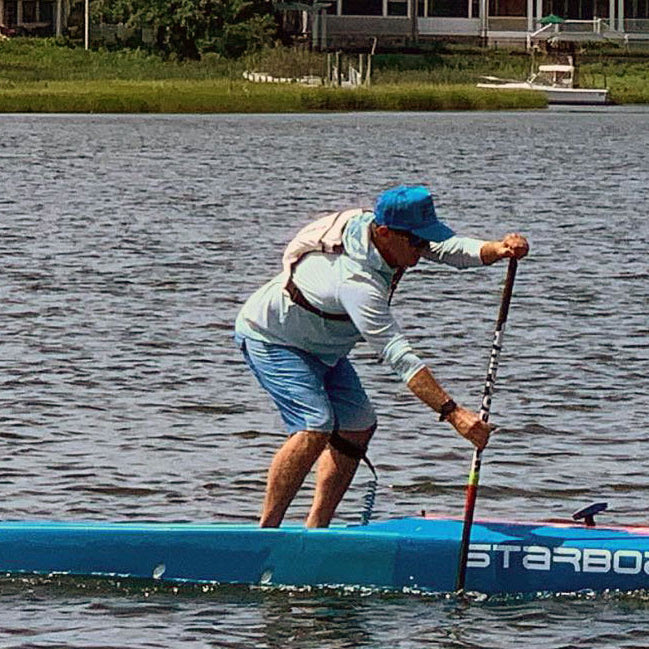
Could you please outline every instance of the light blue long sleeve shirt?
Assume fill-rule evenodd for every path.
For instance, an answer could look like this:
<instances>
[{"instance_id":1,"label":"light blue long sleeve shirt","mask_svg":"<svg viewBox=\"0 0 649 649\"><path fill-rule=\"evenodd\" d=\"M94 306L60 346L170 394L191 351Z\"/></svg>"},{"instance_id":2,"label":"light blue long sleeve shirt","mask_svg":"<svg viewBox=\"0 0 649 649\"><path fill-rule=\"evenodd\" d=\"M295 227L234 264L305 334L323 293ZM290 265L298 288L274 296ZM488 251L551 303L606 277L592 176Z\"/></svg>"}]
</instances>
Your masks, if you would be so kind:
<instances>
[{"instance_id":1,"label":"light blue long sleeve shirt","mask_svg":"<svg viewBox=\"0 0 649 649\"><path fill-rule=\"evenodd\" d=\"M344 254L307 253L295 268L293 279L309 303L327 313L348 314L350 321L337 321L323 318L294 303L284 289L286 274L280 274L256 291L246 302L237 317L235 329L237 335L264 342L295 347L313 354L331 367L360 341L365 340L381 359L389 363L405 382L424 366L423 361L415 354L394 318L388 303L391 283L395 270L389 266L371 240L369 227L374 217L373 213L366 212L350 220L344 231L343 242L345 250ZM480 251L484 241L467 237L454 236L441 243L432 243L423 257L459 268L481 266Z\"/></svg>"}]
</instances>

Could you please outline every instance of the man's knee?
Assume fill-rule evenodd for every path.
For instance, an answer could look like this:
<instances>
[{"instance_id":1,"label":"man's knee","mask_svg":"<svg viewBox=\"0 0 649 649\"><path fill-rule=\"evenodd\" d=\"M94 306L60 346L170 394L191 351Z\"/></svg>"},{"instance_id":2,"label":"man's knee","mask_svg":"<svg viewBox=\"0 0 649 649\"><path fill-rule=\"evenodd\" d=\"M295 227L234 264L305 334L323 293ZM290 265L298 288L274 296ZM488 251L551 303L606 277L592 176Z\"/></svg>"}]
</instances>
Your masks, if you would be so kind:
<instances>
[{"instance_id":1,"label":"man's knee","mask_svg":"<svg viewBox=\"0 0 649 649\"><path fill-rule=\"evenodd\" d=\"M326 446L329 440L329 433L320 431L302 430L303 431L298 431L289 435L289 439L299 439L303 445L304 444L311 448L323 450Z\"/></svg>"},{"instance_id":2,"label":"man's knee","mask_svg":"<svg viewBox=\"0 0 649 649\"><path fill-rule=\"evenodd\" d=\"M359 431L338 431L338 434L348 440L359 445L363 445L367 447L377 427L377 423L374 423L373 425L366 429Z\"/></svg>"}]
</instances>

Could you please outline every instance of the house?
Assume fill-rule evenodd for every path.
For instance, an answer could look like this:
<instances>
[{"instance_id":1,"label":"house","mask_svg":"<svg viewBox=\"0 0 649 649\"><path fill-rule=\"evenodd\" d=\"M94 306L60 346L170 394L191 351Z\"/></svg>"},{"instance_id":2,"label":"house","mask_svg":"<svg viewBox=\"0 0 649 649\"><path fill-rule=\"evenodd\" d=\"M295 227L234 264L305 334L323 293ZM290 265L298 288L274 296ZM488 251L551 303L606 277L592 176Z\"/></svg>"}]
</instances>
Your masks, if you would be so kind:
<instances>
[{"instance_id":1,"label":"house","mask_svg":"<svg viewBox=\"0 0 649 649\"><path fill-rule=\"evenodd\" d=\"M42 36L61 35L67 26L67 22L71 9L72 0L0 0L0 24L15 31L20 35L29 35Z\"/></svg>"},{"instance_id":2,"label":"house","mask_svg":"<svg viewBox=\"0 0 649 649\"><path fill-rule=\"evenodd\" d=\"M381 46L404 46L439 39L479 39L484 43L529 45L532 39L558 38L559 33L564 40L604 40L608 38L620 42L649 41L649 0L310 0L306 2L277 2L276 7L286 15L292 12L301 12L302 20L291 20L302 35L312 38L315 46L323 49L367 44L369 39L376 39ZM550 16L557 18L551 25L544 25L542 20Z\"/></svg>"},{"instance_id":3,"label":"house","mask_svg":"<svg viewBox=\"0 0 649 649\"><path fill-rule=\"evenodd\" d=\"M438 39L479 40L484 43L529 45L534 39L561 38L565 40L614 40L627 43L649 43L649 0L302 0L275 2L275 6L284 16L285 29L294 35L311 39L317 49L353 47L369 48L369 42L377 42L382 47L402 47ZM60 35L65 32L72 11L81 0L0 0L0 24L26 35ZM543 27L542 19L550 16L560 17L560 21Z\"/></svg>"}]
</instances>

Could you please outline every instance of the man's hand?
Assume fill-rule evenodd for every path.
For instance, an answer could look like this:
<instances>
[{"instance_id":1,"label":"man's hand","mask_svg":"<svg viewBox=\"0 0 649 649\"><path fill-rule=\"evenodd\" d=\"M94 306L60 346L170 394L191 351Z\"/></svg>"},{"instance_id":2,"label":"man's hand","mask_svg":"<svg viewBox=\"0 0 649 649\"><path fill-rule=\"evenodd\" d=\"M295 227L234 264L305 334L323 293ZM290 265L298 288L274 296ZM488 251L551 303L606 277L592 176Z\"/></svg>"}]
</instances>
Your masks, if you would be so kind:
<instances>
[{"instance_id":1,"label":"man's hand","mask_svg":"<svg viewBox=\"0 0 649 649\"><path fill-rule=\"evenodd\" d=\"M477 448L481 450L485 448L488 442L490 432L494 430L495 426L484 421L476 414L458 405L450 414L447 419L460 435L472 442Z\"/></svg>"},{"instance_id":2,"label":"man's hand","mask_svg":"<svg viewBox=\"0 0 649 649\"><path fill-rule=\"evenodd\" d=\"M489 241L484 244L479 252L482 260L485 265L489 265L501 259L514 257L517 259L521 259L527 255L529 251L529 245L527 239L518 233L509 233L500 241Z\"/></svg>"},{"instance_id":3,"label":"man's hand","mask_svg":"<svg viewBox=\"0 0 649 649\"><path fill-rule=\"evenodd\" d=\"M488 442L489 434L495 427L485 422L476 414L459 405L447 415L446 419L456 430L459 434L467 439L480 449L484 448ZM439 413L442 405L450 400L450 396L437 382L428 368L423 367L408 381L408 386L416 396L432 408L435 412Z\"/></svg>"}]
</instances>

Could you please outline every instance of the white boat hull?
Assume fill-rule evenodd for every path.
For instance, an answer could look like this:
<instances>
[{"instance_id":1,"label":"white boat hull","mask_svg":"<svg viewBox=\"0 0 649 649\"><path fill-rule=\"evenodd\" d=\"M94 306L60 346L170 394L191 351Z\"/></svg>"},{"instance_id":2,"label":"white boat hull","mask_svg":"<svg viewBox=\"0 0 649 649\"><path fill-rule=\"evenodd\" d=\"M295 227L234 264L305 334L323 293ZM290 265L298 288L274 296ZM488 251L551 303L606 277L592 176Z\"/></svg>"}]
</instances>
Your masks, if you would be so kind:
<instances>
[{"instance_id":1,"label":"white boat hull","mask_svg":"<svg viewBox=\"0 0 649 649\"><path fill-rule=\"evenodd\" d=\"M608 89L574 88L564 88L548 86L526 82L504 82L502 83L478 83L476 87L483 88L506 90L529 90L543 92L545 93L549 104L595 105L603 105L609 103Z\"/></svg>"}]
</instances>

